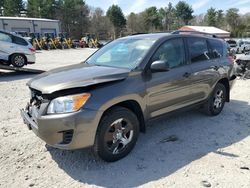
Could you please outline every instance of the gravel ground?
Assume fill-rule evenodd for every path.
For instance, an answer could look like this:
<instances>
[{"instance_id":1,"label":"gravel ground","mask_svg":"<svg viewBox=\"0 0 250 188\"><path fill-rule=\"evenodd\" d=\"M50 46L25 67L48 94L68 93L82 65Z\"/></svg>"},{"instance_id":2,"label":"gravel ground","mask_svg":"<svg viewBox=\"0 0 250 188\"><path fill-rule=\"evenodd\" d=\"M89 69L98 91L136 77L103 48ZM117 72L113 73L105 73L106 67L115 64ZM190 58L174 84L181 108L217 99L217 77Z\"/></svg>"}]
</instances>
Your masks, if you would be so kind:
<instances>
[{"instance_id":1,"label":"gravel ground","mask_svg":"<svg viewBox=\"0 0 250 188\"><path fill-rule=\"evenodd\" d=\"M99 187L158 187L223 187L227 188L250 187L250 80L237 80L231 94L231 102L226 105L224 111L218 117L208 117L196 111L192 111L159 119L159 120L149 123L146 134L141 134L137 144L133 151L126 158L114 163L106 163L94 157L90 149L71 151L64 151L52 148L47 145L26 128L19 114L19 109L25 106L29 98L29 90L24 84L35 75L10 75L0 75L0 143L0 187ZM47 70L57 67L80 62L95 50L90 49L62 50L37 53L37 63L29 67Z\"/></svg>"}]
</instances>

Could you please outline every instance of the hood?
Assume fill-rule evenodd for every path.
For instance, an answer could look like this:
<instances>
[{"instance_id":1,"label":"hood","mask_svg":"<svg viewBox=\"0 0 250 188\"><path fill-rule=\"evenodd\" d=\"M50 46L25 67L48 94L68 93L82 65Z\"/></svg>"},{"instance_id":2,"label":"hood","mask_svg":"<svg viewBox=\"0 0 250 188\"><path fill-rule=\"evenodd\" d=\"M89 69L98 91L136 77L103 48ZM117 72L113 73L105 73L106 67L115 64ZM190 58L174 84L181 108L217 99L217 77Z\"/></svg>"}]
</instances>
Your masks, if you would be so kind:
<instances>
[{"instance_id":1,"label":"hood","mask_svg":"<svg viewBox=\"0 0 250 188\"><path fill-rule=\"evenodd\" d=\"M97 84L125 79L130 71L131 70L111 67L95 66L82 63L81 64L73 65L52 70L44 73L30 80L27 84L30 88L36 89L44 94L50 94L56 91L80 87L84 87Z\"/></svg>"}]
</instances>

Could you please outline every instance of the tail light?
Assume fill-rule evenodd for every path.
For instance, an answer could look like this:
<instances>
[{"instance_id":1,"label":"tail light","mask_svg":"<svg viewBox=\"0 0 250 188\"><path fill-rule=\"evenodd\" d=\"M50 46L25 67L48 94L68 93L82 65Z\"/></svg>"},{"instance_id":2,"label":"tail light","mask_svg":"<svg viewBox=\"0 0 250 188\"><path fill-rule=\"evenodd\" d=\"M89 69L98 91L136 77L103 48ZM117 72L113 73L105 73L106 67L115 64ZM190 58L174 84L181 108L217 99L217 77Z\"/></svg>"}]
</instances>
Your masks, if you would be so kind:
<instances>
[{"instance_id":1,"label":"tail light","mask_svg":"<svg viewBox=\"0 0 250 188\"><path fill-rule=\"evenodd\" d=\"M34 48L29 48L29 50L33 53L37 52L36 51L36 49Z\"/></svg>"}]
</instances>

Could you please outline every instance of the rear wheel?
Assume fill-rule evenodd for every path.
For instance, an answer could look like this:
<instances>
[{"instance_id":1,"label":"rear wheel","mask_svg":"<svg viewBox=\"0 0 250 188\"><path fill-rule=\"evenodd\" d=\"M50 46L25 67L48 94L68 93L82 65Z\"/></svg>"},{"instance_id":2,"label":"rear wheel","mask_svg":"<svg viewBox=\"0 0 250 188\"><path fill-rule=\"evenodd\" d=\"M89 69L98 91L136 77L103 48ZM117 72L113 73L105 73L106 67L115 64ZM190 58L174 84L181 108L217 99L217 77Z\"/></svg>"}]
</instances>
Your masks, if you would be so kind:
<instances>
[{"instance_id":1,"label":"rear wheel","mask_svg":"<svg viewBox=\"0 0 250 188\"><path fill-rule=\"evenodd\" d=\"M213 116L220 114L224 107L224 105L226 101L226 95L227 97L226 89L224 85L220 83L218 83L215 87L210 97L204 106L204 111L205 109L206 114Z\"/></svg>"},{"instance_id":2,"label":"rear wheel","mask_svg":"<svg viewBox=\"0 0 250 188\"><path fill-rule=\"evenodd\" d=\"M27 62L25 56L21 54L15 54L13 55L12 55L10 60L12 65L15 67L23 67L26 63L27 65Z\"/></svg>"},{"instance_id":3,"label":"rear wheel","mask_svg":"<svg viewBox=\"0 0 250 188\"><path fill-rule=\"evenodd\" d=\"M137 116L133 112L126 108L122 107L115 107L107 113L102 119L98 128L95 142L94 149L97 155L102 159L108 162L116 161L128 155L135 145L139 134L139 122Z\"/></svg>"}]
</instances>

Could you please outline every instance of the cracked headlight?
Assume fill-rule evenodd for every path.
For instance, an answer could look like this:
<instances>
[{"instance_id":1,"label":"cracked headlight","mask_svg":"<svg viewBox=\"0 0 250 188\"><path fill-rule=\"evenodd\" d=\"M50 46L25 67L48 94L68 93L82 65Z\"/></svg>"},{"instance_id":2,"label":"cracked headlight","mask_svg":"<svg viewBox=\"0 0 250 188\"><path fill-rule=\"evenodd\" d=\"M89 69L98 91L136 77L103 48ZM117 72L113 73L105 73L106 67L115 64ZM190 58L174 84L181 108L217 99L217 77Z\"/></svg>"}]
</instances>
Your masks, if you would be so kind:
<instances>
[{"instance_id":1,"label":"cracked headlight","mask_svg":"<svg viewBox=\"0 0 250 188\"><path fill-rule=\"evenodd\" d=\"M48 107L47 112L49 114L55 114L66 113L75 112L79 110L87 101L91 95L89 94L91 93L84 93L82 94L72 95L60 97L53 99L50 103Z\"/></svg>"}]
</instances>

